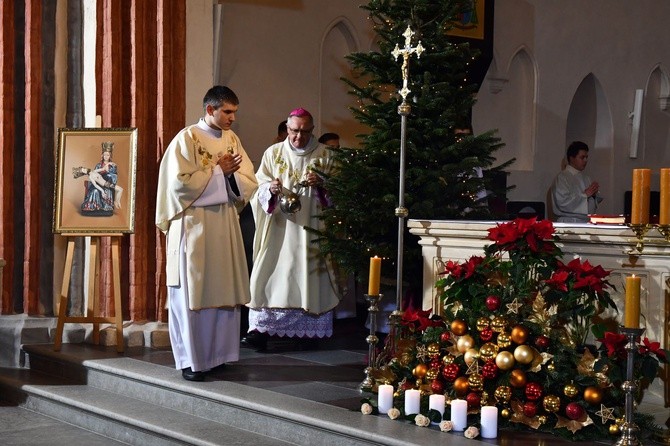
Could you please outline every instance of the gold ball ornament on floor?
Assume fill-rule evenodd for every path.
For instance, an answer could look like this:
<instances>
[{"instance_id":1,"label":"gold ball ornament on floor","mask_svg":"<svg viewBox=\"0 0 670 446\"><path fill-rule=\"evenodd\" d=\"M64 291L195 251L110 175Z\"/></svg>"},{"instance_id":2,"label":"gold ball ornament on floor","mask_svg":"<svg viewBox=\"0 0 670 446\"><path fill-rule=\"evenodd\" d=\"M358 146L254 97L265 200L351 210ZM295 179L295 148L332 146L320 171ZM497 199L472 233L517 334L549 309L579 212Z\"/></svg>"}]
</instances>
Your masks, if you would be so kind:
<instances>
[{"instance_id":1,"label":"gold ball ornament on floor","mask_svg":"<svg viewBox=\"0 0 670 446\"><path fill-rule=\"evenodd\" d=\"M420 379L426 376L426 374L428 370L428 366L424 363L420 363L414 368L412 372L414 376Z\"/></svg>"},{"instance_id":2,"label":"gold ball ornament on floor","mask_svg":"<svg viewBox=\"0 0 670 446\"><path fill-rule=\"evenodd\" d=\"M529 364L533 361L534 357L534 353L532 348L527 345L519 345L514 351L514 357L517 363L524 364Z\"/></svg>"},{"instance_id":3,"label":"gold ball ornament on floor","mask_svg":"<svg viewBox=\"0 0 670 446\"><path fill-rule=\"evenodd\" d=\"M584 391L584 400L588 403L592 405L596 405L600 403L602 399L603 394L602 390L598 387L594 386L589 386Z\"/></svg>"},{"instance_id":4,"label":"gold ball ornament on floor","mask_svg":"<svg viewBox=\"0 0 670 446\"><path fill-rule=\"evenodd\" d=\"M465 395L469 388L468 378L464 376L463 376L456 378L456 379L453 384L453 388L456 393L460 395Z\"/></svg>"},{"instance_id":5,"label":"gold ball ornament on floor","mask_svg":"<svg viewBox=\"0 0 670 446\"><path fill-rule=\"evenodd\" d=\"M511 339L510 334L505 332L502 332L498 335L497 340L497 344L499 348L506 348L510 346L511 346Z\"/></svg>"},{"instance_id":6,"label":"gold ball ornament on floor","mask_svg":"<svg viewBox=\"0 0 670 446\"><path fill-rule=\"evenodd\" d=\"M430 343L427 347L427 351L431 356L439 354L440 350L440 345L437 343Z\"/></svg>"},{"instance_id":7,"label":"gold ball ornament on floor","mask_svg":"<svg viewBox=\"0 0 670 446\"><path fill-rule=\"evenodd\" d=\"M510 372L510 385L516 388L522 388L526 386L527 380L526 374L523 370L519 369L515 369Z\"/></svg>"},{"instance_id":8,"label":"gold ball ornament on floor","mask_svg":"<svg viewBox=\"0 0 670 446\"><path fill-rule=\"evenodd\" d=\"M465 351L464 356L464 360L465 364L469 365L478 360L480 355L479 351L475 348L470 348Z\"/></svg>"},{"instance_id":9,"label":"gold ball ornament on floor","mask_svg":"<svg viewBox=\"0 0 670 446\"><path fill-rule=\"evenodd\" d=\"M512 330L510 336L511 340L515 343L519 345L523 344L527 341L529 334L528 328L521 325L516 325Z\"/></svg>"},{"instance_id":10,"label":"gold ball ornament on floor","mask_svg":"<svg viewBox=\"0 0 670 446\"><path fill-rule=\"evenodd\" d=\"M510 413L509 409L505 408L506 409L502 409L500 413L501 413L501 417L508 419L510 417Z\"/></svg>"},{"instance_id":11,"label":"gold ball ornament on floor","mask_svg":"<svg viewBox=\"0 0 670 446\"><path fill-rule=\"evenodd\" d=\"M618 425L615 423L611 424L610 424L608 428L609 434L613 435L617 435L620 433L620 429Z\"/></svg>"},{"instance_id":12,"label":"gold ball ornament on floor","mask_svg":"<svg viewBox=\"0 0 670 446\"><path fill-rule=\"evenodd\" d=\"M473 390L474 391L481 391L483 388L483 379L482 375L477 373L472 373L468 378L468 383L469 389Z\"/></svg>"},{"instance_id":13,"label":"gold ball ornament on floor","mask_svg":"<svg viewBox=\"0 0 670 446\"><path fill-rule=\"evenodd\" d=\"M513 354L508 351L501 351L496 355L495 362L499 369L504 370L509 370L513 368L515 364L515 360Z\"/></svg>"},{"instance_id":14,"label":"gold ball ornament on floor","mask_svg":"<svg viewBox=\"0 0 670 446\"><path fill-rule=\"evenodd\" d=\"M429 368L425 375L426 380L434 381L439 375L440 374L440 370L437 368Z\"/></svg>"},{"instance_id":15,"label":"gold ball ornament on floor","mask_svg":"<svg viewBox=\"0 0 670 446\"><path fill-rule=\"evenodd\" d=\"M511 397L512 393L511 387L507 386L498 386L494 392L494 396L497 402L500 403L505 403L509 401Z\"/></svg>"},{"instance_id":16,"label":"gold ball ornament on floor","mask_svg":"<svg viewBox=\"0 0 670 446\"><path fill-rule=\"evenodd\" d=\"M480 351L479 349L479 354L482 359L487 360L494 358L498 354L499 348L495 343L487 342L481 346Z\"/></svg>"},{"instance_id":17,"label":"gold ball ornament on floor","mask_svg":"<svg viewBox=\"0 0 670 446\"><path fill-rule=\"evenodd\" d=\"M470 348L472 348L475 344L473 337L469 335L464 335L460 337L459 337L456 344L458 352L464 353Z\"/></svg>"},{"instance_id":18,"label":"gold ball ornament on floor","mask_svg":"<svg viewBox=\"0 0 670 446\"><path fill-rule=\"evenodd\" d=\"M579 392L578 387L571 383L566 385L565 384L563 391L566 396L570 398L571 398L575 397L578 393Z\"/></svg>"},{"instance_id":19,"label":"gold ball ornament on floor","mask_svg":"<svg viewBox=\"0 0 670 446\"><path fill-rule=\"evenodd\" d=\"M461 336L465 334L467 331L467 325L464 321L457 319L451 323L451 330L453 334L457 336Z\"/></svg>"},{"instance_id":20,"label":"gold ball ornament on floor","mask_svg":"<svg viewBox=\"0 0 670 446\"><path fill-rule=\"evenodd\" d=\"M560 399L558 396L552 395L548 395L543 398L543 405L544 409L548 412L554 413L558 411L560 408Z\"/></svg>"},{"instance_id":21,"label":"gold ball ornament on floor","mask_svg":"<svg viewBox=\"0 0 670 446\"><path fill-rule=\"evenodd\" d=\"M489 318L483 317L481 317L477 319L476 323L476 327L479 332L483 331L485 328L489 328L491 322Z\"/></svg>"},{"instance_id":22,"label":"gold ball ornament on floor","mask_svg":"<svg viewBox=\"0 0 670 446\"><path fill-rule=\"evenodd\" d=\"M504 317L499 316L495 316L491 321L490 326L493 330L494 331L499 333L503 332L506 327L507 322L506 321Z\"/></svg>"}]
</instances>

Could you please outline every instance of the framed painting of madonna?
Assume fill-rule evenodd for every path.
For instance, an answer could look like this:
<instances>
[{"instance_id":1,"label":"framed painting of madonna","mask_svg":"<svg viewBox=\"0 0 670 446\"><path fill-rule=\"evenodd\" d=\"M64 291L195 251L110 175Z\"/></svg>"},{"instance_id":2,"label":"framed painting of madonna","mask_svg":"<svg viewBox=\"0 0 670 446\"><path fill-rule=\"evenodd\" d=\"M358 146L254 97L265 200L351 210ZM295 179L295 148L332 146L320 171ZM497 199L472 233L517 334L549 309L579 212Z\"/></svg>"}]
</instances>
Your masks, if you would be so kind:
<instances>
[{"instance_id":1,"label":"framed painting of madonna","mask_svg":"<svg viewBox=\"0 0 670 446\"><path fill-rule=\"evenodd\" d=\"M92 235L99 234L117 234L134 232L137 140L137 128L88 128L76 129L58 128L56 173L55 177L53 233Z\"/></svg>"}]
</instances>

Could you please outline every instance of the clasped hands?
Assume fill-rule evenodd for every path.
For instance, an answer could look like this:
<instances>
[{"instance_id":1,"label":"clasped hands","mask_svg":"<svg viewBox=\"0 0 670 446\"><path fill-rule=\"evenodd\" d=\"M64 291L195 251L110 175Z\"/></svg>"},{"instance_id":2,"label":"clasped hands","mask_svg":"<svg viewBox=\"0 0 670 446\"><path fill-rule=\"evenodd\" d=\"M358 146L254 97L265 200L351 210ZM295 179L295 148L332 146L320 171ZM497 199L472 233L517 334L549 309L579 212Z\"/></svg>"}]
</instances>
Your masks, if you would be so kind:
<instances>
[{"instance_id":1,"label":"clasped hands","mask_svg":"<svg viewBox=\"0 0 670 446\"><path fill-rule=\"evenodd\" d=\"M227 154L220 155L217 161L217 163L221 168L224 174L228 176L239 170L242 160L242 156L238 153L225 153Z\"/></svg>"},{"instance_id":2,"label":"clasped hands","mask_svg":"<svg viewBox=\"0 0 670 446\"><path fill-rule=\"evenodd\" d=\"M599 185L597 182L593 182L585 189L584 193L585 193L587 197L591 197L596 195L599 191Z\"/></svg>"}]
</instances>

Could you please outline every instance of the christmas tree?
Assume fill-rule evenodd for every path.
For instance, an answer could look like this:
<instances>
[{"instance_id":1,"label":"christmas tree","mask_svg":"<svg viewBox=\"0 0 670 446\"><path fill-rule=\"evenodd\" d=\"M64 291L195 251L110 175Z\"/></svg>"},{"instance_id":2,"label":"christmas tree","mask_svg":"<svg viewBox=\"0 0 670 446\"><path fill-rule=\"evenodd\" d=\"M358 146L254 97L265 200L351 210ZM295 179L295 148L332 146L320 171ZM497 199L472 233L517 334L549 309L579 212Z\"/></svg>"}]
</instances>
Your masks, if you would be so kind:
<instances>
[{"instance_id":1,"label":"christmas tree","mask_svg":"<svg viewBox=\"0 0 670 446\"><path fill-rule=\"evenodd\" d=\"M407 118L406 139L405 206L408 210L408 218L425 219L479 219L491 217L482 191L492 192L491 175L481 176L476 173L484 170L491 174L502 171L510 162L495 166L493 153L503 145L492 130L475 136L459 132L470 128L469 118L477 86L468 79L468 69L476 54L467 43L456 43L447 33L457 16L472 6L470 1L394 0L372 0L365 7L377 38L379 51L351 54L348 58L354 68L355 78L344 79L357 99L359 107L352 110L356 118L371 130L360 136L360 148L336 150L335 161L340 168L326 182L333 205L322 213L325 230L319 232L322 251L329 256L347 273L366 271L369 257L375 255L391 260L383 271L384 276L396 278L394 263L397 251L398 221L394 211L398 204L401 136L401 119L397 110L403 99L397 92L403 86L402 60L396 61L392 55L394 48L405 44L403 34L409 26L414 33L410 44L415 47L419 41L425 50L419 57L412 56L409 65L407 84L411 91L407 97L411 112ZM421 251L416 238L407 232L404 237L404 275L412 292L420 293L422 273Z\"/></svg>"}]
</instances>

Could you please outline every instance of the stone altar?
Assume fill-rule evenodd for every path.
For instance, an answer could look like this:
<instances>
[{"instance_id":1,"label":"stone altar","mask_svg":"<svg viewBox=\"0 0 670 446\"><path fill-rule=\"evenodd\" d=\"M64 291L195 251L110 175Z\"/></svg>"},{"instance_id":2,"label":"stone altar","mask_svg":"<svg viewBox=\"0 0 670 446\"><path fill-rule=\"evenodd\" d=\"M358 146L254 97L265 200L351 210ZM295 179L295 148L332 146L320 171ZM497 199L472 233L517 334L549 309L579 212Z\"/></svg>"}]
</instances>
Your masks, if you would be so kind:
<instances>
[{"instance_id":1,"label":"stone altar","mask_svg":"<svg viewBox=\"0 0 670 446\"><path fill-rule=\"evenodd\" d=\"M642 251L636 250L637 238L627 226L568 223L553 223L559 240L558 245L564 253L566 262L578 255L594 265L600 265L611 272L609 280L616 289L609 292L619 309L621 319L623 315L624 282L627 276L634 274L641 277L641 326L646 329L644 335L651 340L660 341L665 349L670 348L670 331L668 324L670 313L670 244L654 227L646 234ZM420 237L423 257L423 309L431 309L437 305L437 293L434 285L447 260L465 260L474 255L482 255L484 246L491 243L487 238L488 230L497 222L485 221L448 221L408 220L409 232ZM645 393L645 400L657 404L670 405L670 374L667 366L661 380L657 379Z\"/></svg>"}]
</instances>

